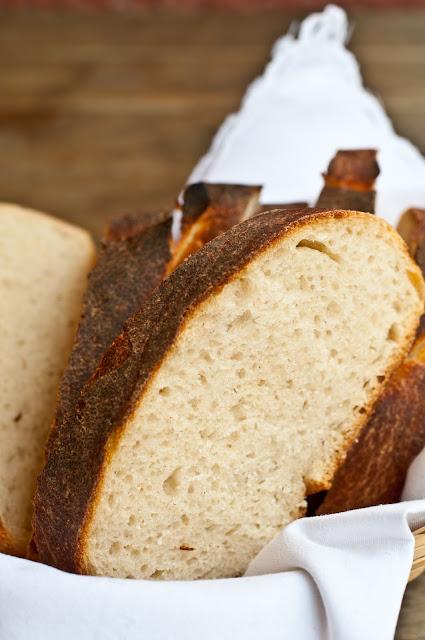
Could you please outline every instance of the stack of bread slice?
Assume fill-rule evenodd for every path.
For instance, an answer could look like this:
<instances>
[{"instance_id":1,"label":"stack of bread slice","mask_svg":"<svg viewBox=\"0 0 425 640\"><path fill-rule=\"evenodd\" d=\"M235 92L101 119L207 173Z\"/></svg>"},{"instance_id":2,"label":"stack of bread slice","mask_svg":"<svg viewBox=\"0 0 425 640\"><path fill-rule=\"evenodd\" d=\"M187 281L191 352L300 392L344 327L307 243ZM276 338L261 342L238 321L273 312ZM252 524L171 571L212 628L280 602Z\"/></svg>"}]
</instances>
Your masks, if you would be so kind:
<instances>
[{"instance_id":1,"label":"stack of bread slice","mask_svg":"<svg viewBox=\"0 0 425 640\"><path fill-rule=\"evenodd\" d=\"M257 206L260 188L253 186L199 184L185 189L181 211L181 238L173 238L172 221L169 215L159 215L157 224L147 215L125 217L113 222L107 230L97 261L95 247L87 232L40 213L9 205L0 205L0 284L3 306L0 342L1 350L0 375L3 382L0 392L2 412L0 439L0 551L25 556L31 535L32 506L36 477L42 466L47 436L53 421L53 431L73 413L82 387L95 371L99 358L120 332L125 321L144 304L153 290L181 259L227 228L253 214ZM91 269L88 287L87 277Z\"/></svg>"},{"instance_id":2,"label":"stack of bread slice","mask_svg":"<svg viewBox=\"0 0 425 640\"><path fill-rule=\"evenodd\" d=\"M424 285L421 273L397 232L373 214L376 153L371 151L339 152L328 168L318 210L286 204L276 211L258 203L260 187L199 184L186 188L180 209L155 221L140 215L114 221L107 230L83 299L87 272L95 254L90 239L78 230L87 241L84 259L63 253L67 272L77 274L79 296L59 316L70 328L66 350L52 332L49 347L60 364L55 386L39 395L49 408L40 419L31 459L34 470L31 481L25 480L25 524L17 544L6 522L0 550L23 554L30 535L31 499L50 423L45 465L38 479L33 520L33 541L40 560L66 570L86 574L155 579L193 579L242 575L252 557L287 523L307 512L307 498L314 495L316 513L375 503L378 495L387 501L396 495L410 461L425 436L409 422L401 391L396 401L404 408L398 424L375 426L377 410L398 374L418 391L422 379L408 363L418 359L418 341L411 351L424 305ZM395 481L389 472L401 439L408 444ZM377 466L383 469L382 492L364 490ZM20 456L20 419L7 431L14 434L10 454ZM21 500L3 482L0 507ZM18 386L26 379L16 364L10 370ZM32 328L37 326L28 303L25 308ZM6 293L13 300L19 287L16 282ZM70 347L81 308L81 317L71 354ZM36 375L36 364L29 359L32 381ZM395 436L384 443L382 429ZM6 335L5 341L12 354L14 342ZM59 374L65 369L57 402ZM50 326L42 316L37 319L40 327ZM47 272L50 257L46 254L42 268ZM41 253L35 236L33 254ZM403 437L401 421L411 432ZM7 390L5 404L15 397ZM9 472L6 459L3 464L5 478ZM8 265L0 262L0 276Z\"/></svg>"},{"instance_id":3,"label":"stack of bread slice","mask_svg":"<svg viewBox=\"0 0 425 640\"><path fill-rule=\"evenodd\" d=\"M388 375L399 365L411 346L424 303L423 278L396 232L374 215L349 211L270 211L233 227L186 260L154 292L147 303L130 319L81 392L74 416L52 434L47 463L40 477L36 499L35 534L41 559L66 570L101 575L141 578L195 579L240 575L257 552L286 524L304 513L306 495L331 487L333 476L353 441L359 436Z\"/></svg>"}]
</instances>

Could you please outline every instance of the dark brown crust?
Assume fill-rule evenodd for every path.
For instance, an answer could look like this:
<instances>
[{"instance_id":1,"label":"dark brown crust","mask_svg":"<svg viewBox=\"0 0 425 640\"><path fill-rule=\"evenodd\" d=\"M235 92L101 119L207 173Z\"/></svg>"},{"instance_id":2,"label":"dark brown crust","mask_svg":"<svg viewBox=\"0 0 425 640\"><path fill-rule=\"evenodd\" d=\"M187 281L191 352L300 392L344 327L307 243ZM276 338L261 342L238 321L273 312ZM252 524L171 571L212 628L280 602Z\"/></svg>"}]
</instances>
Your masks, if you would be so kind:
<instances>
[{"instance_id":1,"label":"dark brown crust","mask_svg":"<svg viewBox=\"0 0 425 640\"><path fill-rule=\"evenodd\" d=\"M411 208L404 212L398 225L398 230L408 246L410 253L421 269L422 273L425 273L425 209Z\"/></svg>"},{"instance_id":2,"label":"dark brown crust","mask_svg":"<svg viewBox=\"0 0 425 640\"><path fill-rule=\"evenodd\" d=\"M136 236L153 226L167 221L170 217L170 211L147 211L142 213L130 215L127 215L117 218L111 220L104 233L103 240L104 245L128 240L132 237Z\"/></svg>"},{"instance_id":3,"label":"dark brown crust","mask_svg":"<svg viewBox=\"0 0 425 640\"><path fill-rule=\"evenodd\" d=\"M123 332L108 351L96 374L83 389L77 413L67 424L57 429L52 439L48 461L40 477L35 502L35 532L41 560L65 570L83 573L91 571L85 561L85 536L95 502L97 488L102 476L103 465L118 444L122 429L143 394L150 379L163 360L185 322L203 300L217 291L255 257L282 237L311 222L360 215L353 212L310 210L297 211L274 211L244 222L211 242L185 262L158 287L145 307L127 323Z\"/></svg>"},{"instance_id":4,"label":"dark brown crust","mask_svg":"<svg viewBox=\"0 0 425 640\"><path fill-rule=\"evenodd\" d=\"M146 229L142 217L123 222L113 223L106 235L108 241L103 243L97 263L90 274L88 286L83 306L83 311L73 349L61 384L60 397L53 430L69 419L69 415L73 413L82 387L94 372L100 358L123 328L124 322L144 304L154 288L162 281L171 256L170 246L171 226L170 219ZM51 444L51 437L45 449L48 455Z\"/></svg>"},{"instance_id":5,"label":"dark brown crust","mask_svg":"<svg viewBox=\"0 0 425 640\"><path fill-rule=\"evenodd\" d=\"M317 202L317 206L328 208L347 208L359 211L372 213L375 208L375 191L359 191L347 189L342 189L338 187L334 187L324 186Z\"/></svg>"},{"instance_id":6,"label":"dark brown crust","mask_svg":"<svg viewBox=\"0 0 425 640\"><path fill-rule=\"evenodd\" d=\"M359 439L351 448L344 463L337 472L331 487L317 513L325 514L376 505L396 502L400 500L408 468L413 460L425 446L425 328L423 323L421 337L417 340L411 353L403 364L396 369L375 406L373 413L366 426L362 431Z\"/></svg>"},{"instance_id":7,"label":"dark brown crust","mask_svg":"<svg viewBox=\"0 0 425 640\"><path fill-rule=\"evenodd\" d=\"M258 206L255 214L256 215L267 212L275 209L284 210L297 210L304 209L308 208L308 202L291 202L293 203L266 204L262 204Z\"/></svg>"},{"instance_id":8,"label":"dark brown crust","mask_svg":"<svg viewBox=\"0 0 425 640\"><path fill-rule=\"evenodd\" d=\"M338 151L330 163L327 172L324 176L324 186L317 202L317 206L329 208L344 208L373 213L375 205L375 196L374 185L376 178L379 174L379 167L376 160L376 150L362 150Z\"/></svg>"},{"instance_id":9,"label":"dark brown crust","mask_svg":"<svg viewBox=\"0 0 425 640\"><path fill-rule=\"evenodd\" d=\"M356 150L339 150L329 164L327 172L324 175L325 185L330 186L361 191L368 191L373 189L375 181L379 174L379 166L376 159L377 153L376 149L360 149Z\"/></svg>"},{"instance_id":10,"label":"dark brown crust","mask_svg":"<svg viewBox=\"0 0 425 640\"><path fill-rule=\"evenodd\" d=\"M236 224L253 215L256 210L261 187L256 186L196 183L187 187L184 192L183 198L181 227L179 240L172 246L173 256L168 266L167 275L171 273L181 262L208 242Z\"/></svg>"}]
</instances>

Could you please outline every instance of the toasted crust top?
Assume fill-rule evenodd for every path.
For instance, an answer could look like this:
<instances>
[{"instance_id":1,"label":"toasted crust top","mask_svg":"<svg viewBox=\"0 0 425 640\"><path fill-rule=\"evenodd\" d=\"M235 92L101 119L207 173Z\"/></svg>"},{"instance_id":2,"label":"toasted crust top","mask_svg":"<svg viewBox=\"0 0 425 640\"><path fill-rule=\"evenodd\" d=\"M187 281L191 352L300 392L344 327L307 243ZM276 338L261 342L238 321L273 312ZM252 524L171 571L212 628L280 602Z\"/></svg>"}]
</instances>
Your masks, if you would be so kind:
<instances>
[{"instance_id":1,"label":"toasted crust top","mask_svg":"<svg viewBox=\"0 0 425 640\"><path fill-rule=\"evenodd\" d=\"M51 439L49 455L46 466L40 477L35 502L35 534L41 560L69 571L88 573L85 558L85 535L96 500L96 493L104 465L117 445L121 431L137 405L151 377L159 366L187 320L201 302L219 290L257 256L282 238L311 223L356 216L369 218L369 214L347 211L311 209L296 211L272 211L253 218L239 225L212 241L177 268L175 272L160 285L143 309L125 324L124 330L104 356L96 372L83 389L77 412L55 431ZM407 252L399 236L393 232L401 247ZM378 221L389 231L389 226L384 221Z\"/></svg>"},{"instance_id":2,"label":"toasted crust top","mask_svg":"<svg viewBox=\"0 0 425 640\"><path fill-rule=\"evenodd\" d=\"M376 159L377 151L374 149L360 149L356 150L342 150L338 151L330 163L327 171L324 176L326 186L359 191L368 191L373 189L375 181L379 174L379 167Z\"/></svg>"}]
</instances>

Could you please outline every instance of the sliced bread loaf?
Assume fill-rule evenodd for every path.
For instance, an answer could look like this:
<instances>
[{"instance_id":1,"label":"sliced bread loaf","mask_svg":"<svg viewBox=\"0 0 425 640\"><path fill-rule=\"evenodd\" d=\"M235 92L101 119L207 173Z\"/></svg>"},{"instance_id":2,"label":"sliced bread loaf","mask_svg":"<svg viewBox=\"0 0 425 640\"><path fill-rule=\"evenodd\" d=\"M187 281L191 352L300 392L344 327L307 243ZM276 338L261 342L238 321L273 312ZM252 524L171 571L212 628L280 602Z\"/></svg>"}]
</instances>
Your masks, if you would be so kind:
<instances>
[{"instance_id":1,"label":"sliced bread loaf","mask_svg":"<svg viewBox=\"0 0 425 640\"><path fill-rule=\"evenodd\" d=\"M307 494L327 488L349 445L360 433L386 376L402 360L411 345L424 302L424 283L397 232L376 217L352 211L267 212L232 228L188 259L157 289L145 307L128 322L85 388L73 419L53 433L48 460L39 480L35 503L35 533L41 560L73 572L126 577L186 579L240 575L261 547L287 523L304 513Z\"/></svg>"},{"instance_id":2,"label":"sliced bread loaf","mask_svg":"<svg viewBox=\"0 0 425 640\"><path fill-rule=\"evenodd\" d=\"M0 334L0 411L0 551L24 555L30 535L32 506L36 476L42 465L45 440L54 415L59 382L69 354L80 314L82 297L86 286L87 274L93 263L95 248L88 234L84 231L43 214L3 203L0 207L0 297L1 301Z\"/></svg>"}]
</instances>

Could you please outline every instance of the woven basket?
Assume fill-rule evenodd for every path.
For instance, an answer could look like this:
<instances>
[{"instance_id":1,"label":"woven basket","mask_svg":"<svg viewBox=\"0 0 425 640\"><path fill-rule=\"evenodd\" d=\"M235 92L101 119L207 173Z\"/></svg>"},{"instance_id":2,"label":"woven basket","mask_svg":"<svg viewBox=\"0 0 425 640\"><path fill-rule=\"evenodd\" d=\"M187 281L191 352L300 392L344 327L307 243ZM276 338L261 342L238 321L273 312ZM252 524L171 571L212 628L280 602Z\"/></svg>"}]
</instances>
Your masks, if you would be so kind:
<instances>
[{"instance_id":1,"label":"woven basket","mask_svg":"<svg viewBox=\"0 0 425 640\"><path fill-rule=\"evenodd\" d=\"M412 567L409 578L409 582L415 579L425 571L425 526L424 526L414 532L415 540L415 549Z\"/></svg>"}]
</instances>

